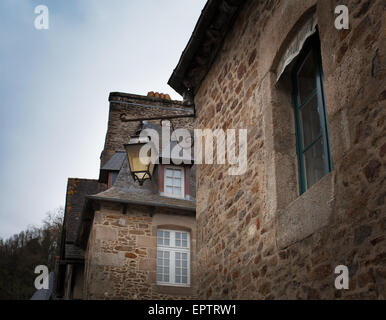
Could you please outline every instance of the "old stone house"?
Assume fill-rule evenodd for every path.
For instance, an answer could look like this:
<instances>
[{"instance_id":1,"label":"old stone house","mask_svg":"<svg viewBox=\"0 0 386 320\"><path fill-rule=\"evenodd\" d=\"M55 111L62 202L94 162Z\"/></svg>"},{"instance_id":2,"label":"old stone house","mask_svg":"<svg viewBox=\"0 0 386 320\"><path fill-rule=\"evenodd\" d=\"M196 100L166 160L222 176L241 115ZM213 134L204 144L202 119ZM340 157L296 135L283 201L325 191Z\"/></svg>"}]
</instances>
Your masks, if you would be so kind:
<instances>
[{"instance_id":1,"label":"old stone house","mask_svg":"<svg viewBox=\"0 0 386 320\"><path fill-rule=\"evenodd\" d=\"M385 129L386 103L385 79L386 29L386 3L382 0L286 0L246 1L229 0L207 2L190 40L168 84L180 93L189 92L193 94L197 114L196 127L213 129L248 128L248 170L243 176L228 176L226 165L200 165L197 169L197 251L198 296L204 299L222 299L365 298L369 299L386 298L386 181L385 177L386 133ZM349 290L336 290L334 283L337 276L334 271L338 265L347 266L349 271ZM338 30L335 26L335 7L345 4L349 11L349 29Z\"/></svg>"},{"instance_id":2,"label":"old stone house","mask_svg":"<svg viewBox=\"0 0 386 320\"><path fill-rule=\"evenodd\" d=\"M178 101L172 101L167 95L151 94L144 96L120 93L111 93L109 98L110 104L109 120L104 150L101 155L101 166L99 180L69 179L66 200L61 256L58 262L56 286L56 298L71 299L180 299L195 298L195 267L196 234L195 223L195 168L190 165L174 164L172 158L167 165L164 160L154 168L151 178L139 184L130 170L127 152L124 147L136 134L138 130L151 128L160 131L159 119L170 119L175 129L182 128L193 129L193 118L185 116L191 114L191 107Z\"/></svg>"},{"instance_id":3,"label":"old stone house","mask_svg":"<svg viewBox=\"0 0 386 320\"><path fill-rule=\"evenodd\" d=\"M116 93L111 94L109 123L105 147L101 157L100 181L79 183L80 191L91 185L82 209L66 205L67 225L71 215L78 216L76 238L65 243L59 264L62 297L76 298L83 283L82 298L112 299L171 298L232 299L316 299L353 298L382 299L386 298L386 250L385 157L386 153L385 104L386 3L382 0L209 0L203 10L191 37L169 81L170 86L184 97L192 97L194 105L190 107L176 101ZM181 114L180 109L193 109L195 117L175 118L175 126L204 129L248 129L247 173L237 176L228 175L229 165L201 164L192 168L189 188L193 199L166 199L162 193L162 169L154 171L159 180L147 181L142 188L131 178L123 146L140 126L140 121L130 121L131 117L148 118L148 108L134 106L129 103L156 105L168 108L151 108L150 116L158 119L165 114ZM157 248L162 251L166 231L174 242L178 231L185 231L190 240L189 286L163 282L165 256L156 259ZM335 26L335 7L345 4L349 10L349 29L338 30ZM349 272L349 289L340 290L335 287L335 267L345 265ZM80 259L72 259L70 252L78 252ZM66 202L71 203L72 195L70 186ZM177 266L174 253L173 270ZM169 278L177 276L169 270Z\"/></svg>"}]
</instances>

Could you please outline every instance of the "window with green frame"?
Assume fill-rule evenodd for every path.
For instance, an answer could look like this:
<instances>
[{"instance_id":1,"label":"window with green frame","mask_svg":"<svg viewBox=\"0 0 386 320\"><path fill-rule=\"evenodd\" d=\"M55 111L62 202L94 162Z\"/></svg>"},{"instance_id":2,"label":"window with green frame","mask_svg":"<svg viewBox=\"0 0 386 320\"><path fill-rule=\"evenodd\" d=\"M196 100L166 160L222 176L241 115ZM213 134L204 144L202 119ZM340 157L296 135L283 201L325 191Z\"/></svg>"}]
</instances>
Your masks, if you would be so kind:
<instances>
[{"instance_id":1,"label":"window with green frame","mask_svg":"<svg viewBox=\"0 0 386 320\"><path fill-rule=\"evenodd\" d=\"M332 161L329 144L328 125L323 83L323 72L321 63L320 46L320 42L317 34L308 39L294 66L292 71L293 91L293 96L296 130L296 137L298 161L300 190L300 195L309 188L332 170Z\"/></svg>"}]
</instances>

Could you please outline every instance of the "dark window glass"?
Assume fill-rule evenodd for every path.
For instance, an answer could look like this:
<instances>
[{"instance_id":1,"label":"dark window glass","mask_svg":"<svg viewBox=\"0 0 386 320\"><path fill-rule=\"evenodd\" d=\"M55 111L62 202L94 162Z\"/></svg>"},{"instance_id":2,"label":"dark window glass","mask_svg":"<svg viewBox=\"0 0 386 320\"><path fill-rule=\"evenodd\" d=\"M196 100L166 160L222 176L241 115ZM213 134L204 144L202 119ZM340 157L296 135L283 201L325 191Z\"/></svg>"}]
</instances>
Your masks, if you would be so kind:
<instances>
[{"instance_id":1,"label":"dark window glass","mask_svg":"<svg viewBox=\"0 0 386 320\"><path fill-rule=\"evenodd\" d=\"M325 103L323 83L323 75L321 63L319 39L316 34L307 41L293 69L294 95L294 106L296 126L298 160L299 170L300 192L303 193L325 175L332 170L332 161L329 149L328 124Z\"/></svg>"},{"instance_id":2,"label":"dark window glass","mask_svg":"<svg viewBox=\"0 0 386 320\"><path fill-rule=\"evenodd\" d=\"M304 152L305 163L306 179L306 186L309 188L324 176L324 169L323 148L322 141L320 138L316 143L312 145L309 149Z\"/></svg>"},{"instance_id":3,"label":"dark window glass","mask_svg":"<svg viewBox=\"0 0 386 320\"><path fill-rule=\"evenodd\" d=\"M112 172L112 184L113 186L117 178L118 174L118 172Z\"/></svg>"},{"instance_id":4,"label":"dark window glass","mask_svg":"<svg viewBox=\"0 0 386 320\"><path fill-rule=\"evenodd\" d=\"M302 64L298 73L299 94L300 102L302 105L305 101L312 93L316 89L315 72L315 63L313 53L309 52L303 64Z\"/></svg>"},{"instance_id":5,"label":"dark window glass","mask_svg":"<svg viewBox=\"0 0 386 320\"><path fill-rule=\"evenodd\" d=\"M316 93L301 109L300 113L301 117L302 129L302 139L304 146L308 146L317 139L320 135L320 116L318 112L318 105Z\"/></svg>"}]
</instances>

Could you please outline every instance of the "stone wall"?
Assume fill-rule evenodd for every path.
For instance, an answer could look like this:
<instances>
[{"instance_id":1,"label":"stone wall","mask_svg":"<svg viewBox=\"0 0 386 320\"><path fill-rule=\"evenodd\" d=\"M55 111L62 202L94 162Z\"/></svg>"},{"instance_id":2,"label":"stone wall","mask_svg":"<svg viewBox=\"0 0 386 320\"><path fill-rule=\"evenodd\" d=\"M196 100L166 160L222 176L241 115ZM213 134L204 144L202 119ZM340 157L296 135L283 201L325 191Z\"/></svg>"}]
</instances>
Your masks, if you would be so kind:
<instances>
[{"instance_id":1,"label":"stone wall","mask_svg":"<svg viewBox=\"0 0 386 320\"><path fill-rule=\"evenodd\" d=\"M176 212L165 209L157 209L141 206L129 206L125 215L121 204L102 203L100 210L95 212L92 229L88 243L86 258L84 299L187 299L194 298L196 290L195 283L195 264L196 240L195 219L193 215L183 211ZM156 260L157 244L156 240L157 228L165 228L190 231L191 237L191 256L192 284L190 288L160 286L156 284Z\"/></svg>"},{"instance_id":2,"label":"stone wall","mask_svg":"<svg viewBox=\"0 0 386 320\"><path fill-rule=\"evenodd\" d=\"M215 61L196 94L195 101L198 114L197 123L198 128L248 128L248 170L244 176L227 176L227 166L200 165L197 169L197 226L199 297L205 299L281 299L386 298L386 234L385 174L386 136L385 132L386 102L385 80L386 28L386 3L382 0L290 0L271 0L267 1L248 1L242 10ZM298 188L294 122L289 95L291 90L285 82L286 74L279 84L275 84L277 63L298 26L312 11L316 11L319 23L330 139L334 170L300 197ZM338 31L334 26L334 7L346 3L350 12L350 29ZM341 264L348 265L350 274L350 290L336 290L334 268Z\"/></svg>"}]
</instances>

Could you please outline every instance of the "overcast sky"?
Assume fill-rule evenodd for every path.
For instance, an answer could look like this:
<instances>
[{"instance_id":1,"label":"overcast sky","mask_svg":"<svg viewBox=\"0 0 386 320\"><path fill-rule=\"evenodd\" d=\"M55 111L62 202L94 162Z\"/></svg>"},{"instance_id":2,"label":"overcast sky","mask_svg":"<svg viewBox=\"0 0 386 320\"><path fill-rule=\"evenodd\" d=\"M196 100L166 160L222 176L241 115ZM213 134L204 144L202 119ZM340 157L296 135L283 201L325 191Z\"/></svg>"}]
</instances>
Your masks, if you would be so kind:
<instances>
[{"instance_id":1,"label":"overcast sky","mask_svg":"<svg viewBox=\"0 0 386 320\"><path fill-rule=\"evenodd\" d=\"M206 0L65 0L0 0L0 6L0 190L0 237L6 238L24 229L29 225L39 225L47 212L65 204L67 177L98 178L99 159L104 143L108 117L108 96L111 90L145 95L149 90L169 93L173 99L180 99L179 95L166 84L187 43ZM49 30L35 30L34 21L37 16L34 12L35 7L42 4L49 8Z\"/></svg>"}]
</instances>

